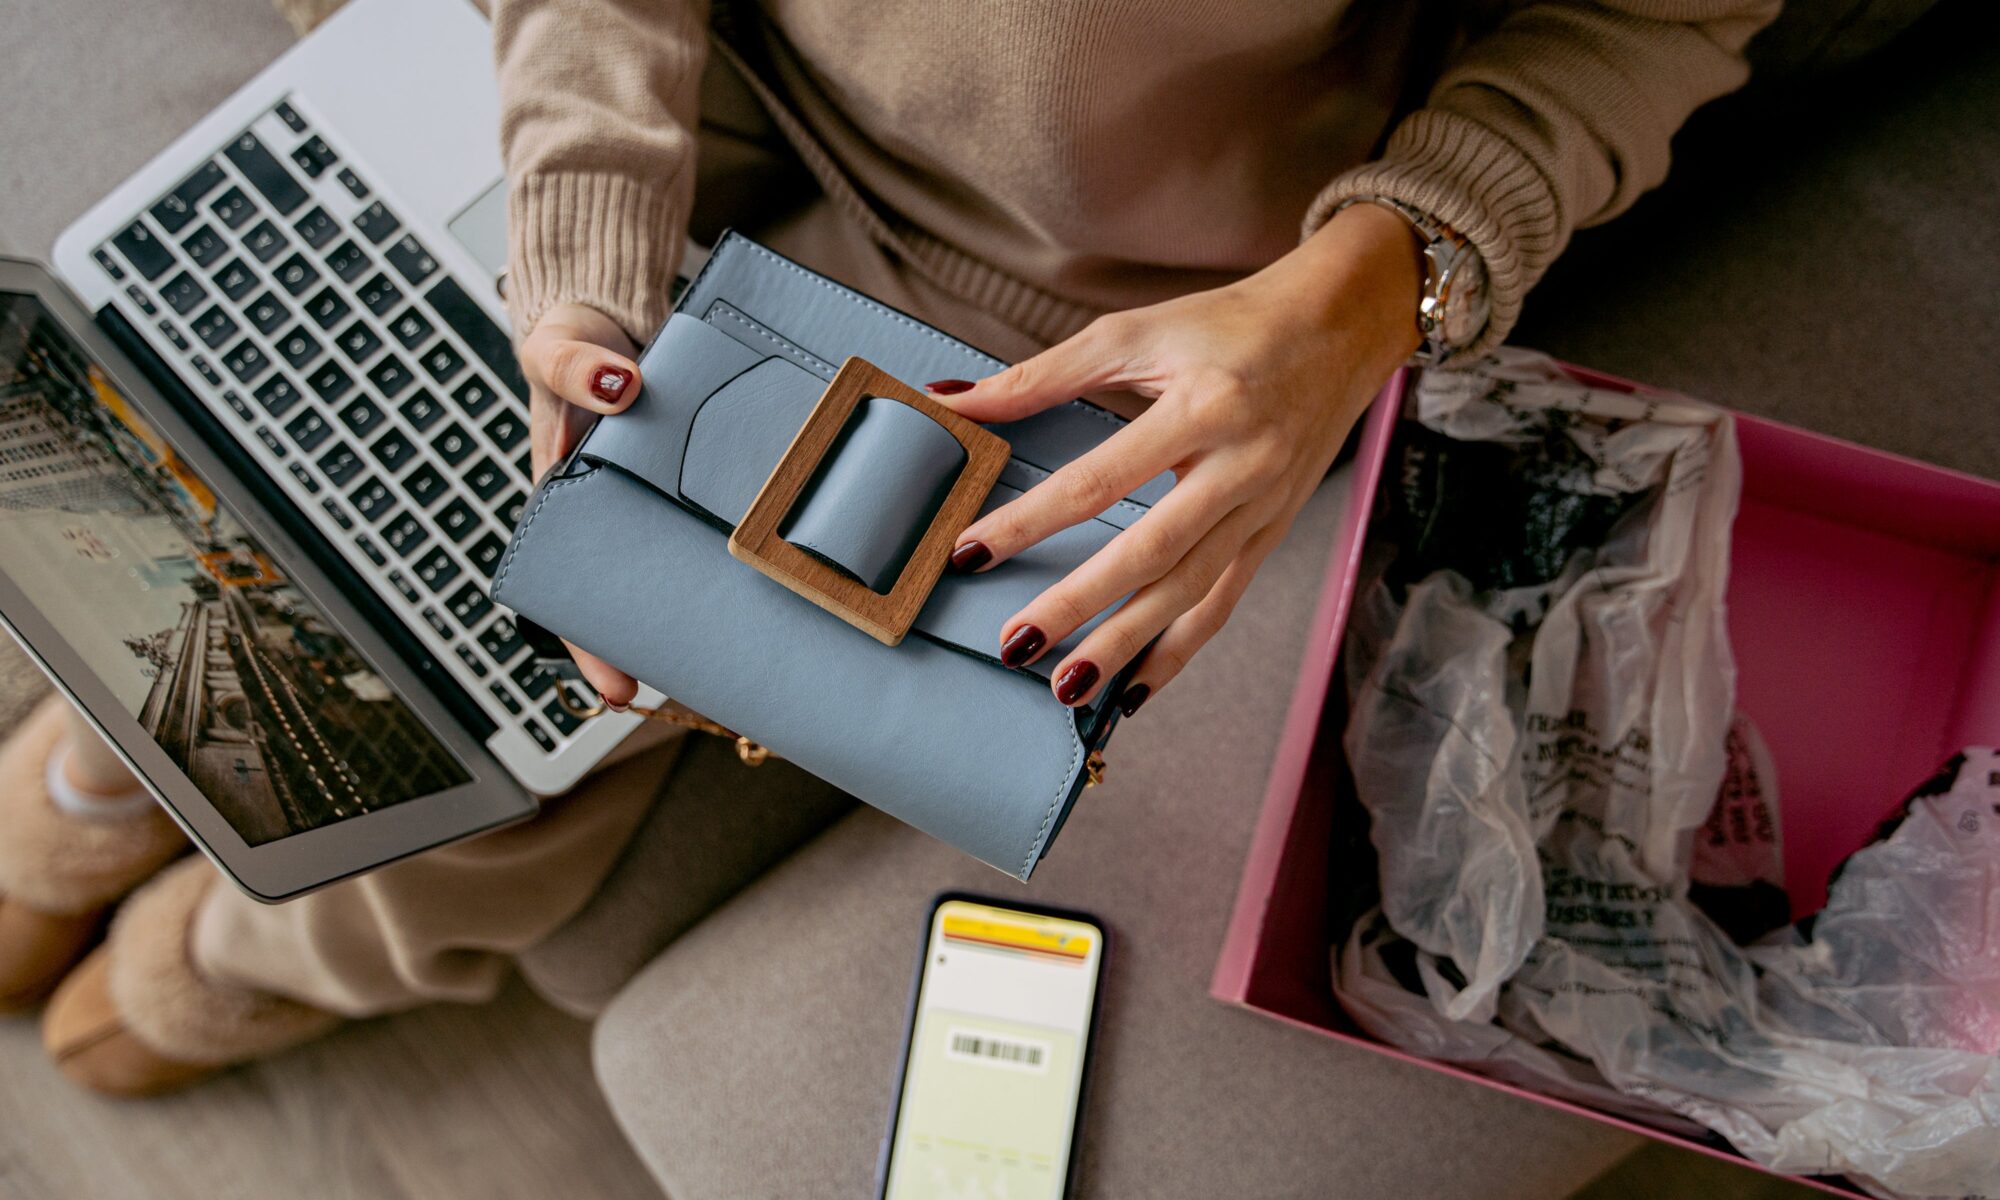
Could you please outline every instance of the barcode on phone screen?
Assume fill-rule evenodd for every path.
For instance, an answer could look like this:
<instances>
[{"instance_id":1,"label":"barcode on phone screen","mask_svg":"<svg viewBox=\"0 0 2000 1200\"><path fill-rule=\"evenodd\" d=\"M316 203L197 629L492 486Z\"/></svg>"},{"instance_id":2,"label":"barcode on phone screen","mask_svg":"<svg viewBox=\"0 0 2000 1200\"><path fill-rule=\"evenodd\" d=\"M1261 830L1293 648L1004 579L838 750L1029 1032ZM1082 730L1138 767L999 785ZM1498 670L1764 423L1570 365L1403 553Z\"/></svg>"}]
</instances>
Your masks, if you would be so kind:
<instances>
[{"instance_id":1,"label":"barcode on phone screen","mask_svg":"<svg viewBox=\"0 0 2000 1200\"><path fill-rule=\"evenodd\" d=\"M995 1036L991 1034L958 1028L949 1029L947 1051L949 1057L1023 1070L1038 1071L1046 1069L1049 1047L1042 1043Z\"/></svg>"}]
</instances>

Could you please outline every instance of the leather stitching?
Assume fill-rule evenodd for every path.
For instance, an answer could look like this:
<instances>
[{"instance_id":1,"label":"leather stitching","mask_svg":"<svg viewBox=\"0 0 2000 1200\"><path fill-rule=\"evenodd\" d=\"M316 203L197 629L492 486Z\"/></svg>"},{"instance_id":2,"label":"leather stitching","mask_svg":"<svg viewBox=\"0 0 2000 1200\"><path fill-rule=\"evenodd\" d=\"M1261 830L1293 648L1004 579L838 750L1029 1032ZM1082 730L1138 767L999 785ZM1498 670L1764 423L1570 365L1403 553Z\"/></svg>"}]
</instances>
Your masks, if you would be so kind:
<instances>
[{"instance_id":1,"label":"leather stitching","mask_svg":"<svg viewBox=\"0 0 2000 1200\"><path fill-rule=\"evenodd\" d=\"M771 342L788 356L795 359L811 373L829 380L837 373L834 367L773 332L719 298L711 305L710 313L732 320L750 332Z\"/></svg>"},{"instance_id":2,"label":"leather stitching","mask_svg":"<svg viewBox=\"0 0 2000 1200\"><path fill-rule=\"evenodd\" d=\"M497 571L489 592L492 599L499 602L501 590L515 555L523 543L530 528L549 499L558 489L590 479L596 472L595 468L586 474L552 480L543 488L534 506L528 513L517 530Z\"/></svg>"}]
</instances>

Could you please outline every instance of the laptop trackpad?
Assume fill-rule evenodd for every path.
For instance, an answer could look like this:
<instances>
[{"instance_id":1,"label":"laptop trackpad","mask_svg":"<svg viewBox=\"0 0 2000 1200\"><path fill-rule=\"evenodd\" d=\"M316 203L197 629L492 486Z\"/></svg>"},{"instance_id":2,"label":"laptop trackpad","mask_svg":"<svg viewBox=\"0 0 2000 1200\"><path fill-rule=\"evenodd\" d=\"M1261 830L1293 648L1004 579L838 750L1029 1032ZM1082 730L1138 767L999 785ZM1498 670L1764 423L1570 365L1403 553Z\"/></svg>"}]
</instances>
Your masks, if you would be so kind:
<instances>
[{"instance_id":1,"label":"laptop trackpad","mask_svg":"<svg viewBox=\"0 0 2000 1200\"><path fill-rule=\"evenodd\" d=\"M447 223L448 230L485 270L490 278L498 280L504 274L507 260L507 183L503 177L492 184Z\"/></svg>"}]
</instances>

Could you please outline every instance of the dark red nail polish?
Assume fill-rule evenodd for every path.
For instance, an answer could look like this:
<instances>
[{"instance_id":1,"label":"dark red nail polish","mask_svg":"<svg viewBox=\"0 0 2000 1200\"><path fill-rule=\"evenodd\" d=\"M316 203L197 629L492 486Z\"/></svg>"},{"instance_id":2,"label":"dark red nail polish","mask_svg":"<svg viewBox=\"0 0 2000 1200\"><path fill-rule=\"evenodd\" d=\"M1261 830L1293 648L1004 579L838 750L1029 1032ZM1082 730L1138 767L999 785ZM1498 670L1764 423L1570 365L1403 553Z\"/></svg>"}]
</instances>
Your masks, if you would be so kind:
<instances>
[{"instance_id":1,"label":"dark red nail polish","mask_svg":"<svg viewBox=\"0 0 2000 1200\"><path fill-rule=\"evenodd\" d=\"M1001 647L1001 663L1010 668L1018 668L1034 658L1046 646L1046 636L1039 628L1031 624L1022 624L1003 640Z\"/></svg>"},{"instance_id":2,"label":"dark red nail polish","mask_svg":"<svg viewBox=\"0 0 2000 1200\"><path fill-rule=\"evenodd\" d=\"M607 403L615 403L619 400L631 377L629 372L621 368L607 365L599 368L591 378L590 389L597 398Z\"/></svg>"},{"instance_id":3,"label":"dark red nail polish","mask_svg":"<svg viewBox=\"0 0 2000 1200\"><path fill-rule=\"evenodd\" d=\"M1126 717L1130 717L1143 705L1150 695L1151 688L1143 683L1133 685L1125 689L1119 700L1121 712Z\"/></svg>"},{"instance_id":4,"label":"dark red nail polish","mask_svg":"<svg viewBox=\"0 0 2000 1200\"><path fill-rule=\"evenodd\" d=\"M1099 669L1088 660L1074 663L1062 672L1055 681L1055 693L1058 701L1066 705L1074 705L1095 685L1099 677Z\"/></svg>"},{"instance_id":5,"label":"dark red nail polish","mask_svg":"<svg viewBox=\"0 0 2000 1200\"><path fill-rule=\"evenodd\" d=\"M953 395L968 391L975 386L974 382L961 379L943 379L934 381L925 385L927 391L940 395Z\"/></svg>"},{"instance_id":6,"label":"dark red nail polish","mask_svg":"<svg viewBox=\"0 0 2000 1200\"><path fill-rule=\"evenodd\" d=\"M989 548L981 541L973 540L961 544L952 551L949 557L949 563L953 570L964 573L974 572L988 564L993 557Z\"/></svg>"}]
</instances>

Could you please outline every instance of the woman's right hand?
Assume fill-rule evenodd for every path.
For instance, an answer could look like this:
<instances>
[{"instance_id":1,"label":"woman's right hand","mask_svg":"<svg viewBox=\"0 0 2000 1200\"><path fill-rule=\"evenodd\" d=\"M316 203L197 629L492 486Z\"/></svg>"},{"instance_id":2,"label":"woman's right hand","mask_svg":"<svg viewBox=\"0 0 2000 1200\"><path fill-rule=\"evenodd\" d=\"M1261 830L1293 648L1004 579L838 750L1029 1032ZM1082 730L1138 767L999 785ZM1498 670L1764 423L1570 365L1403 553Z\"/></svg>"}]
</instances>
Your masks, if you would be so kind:
<instances>
[{"instance_id":1,"label":"woman's right hand","mask_svg":"<svg viewBox=\"0 0 2000 1200\"><path fill-rule=\"evenodd\" d=\"M628 407L640 389L634 343L610 317L582 304L555 305L542 317L520 347L519 357L531 390L531 459L536 480L565 456L595 415L619 412ZM637 695L636 680L602 660L565 642L586 681L600 693L608 707L621 710Z\"/></svg>"}]
</instances>

